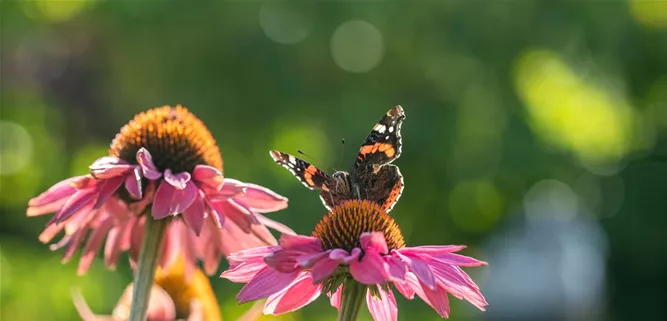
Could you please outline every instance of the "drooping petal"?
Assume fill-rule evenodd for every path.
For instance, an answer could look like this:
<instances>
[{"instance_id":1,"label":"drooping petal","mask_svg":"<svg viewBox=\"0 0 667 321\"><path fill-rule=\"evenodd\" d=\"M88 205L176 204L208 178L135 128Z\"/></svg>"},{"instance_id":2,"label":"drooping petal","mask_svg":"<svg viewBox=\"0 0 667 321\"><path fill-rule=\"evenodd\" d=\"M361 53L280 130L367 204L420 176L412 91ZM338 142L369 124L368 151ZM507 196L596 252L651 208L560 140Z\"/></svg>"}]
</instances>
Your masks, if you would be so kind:
<instances>
[{"instance_id":1,"label":"drooping petal","mask_svg":"<svg viewBox=\"0 0 667 321\"><path fill-rule=\"evenodd\" d=\"M136 200L143 198L142 192L140 167L135 167L132 172L129 173L125 178L124 185L130 196Z\"/></svg>"},{"instance_id":2,"label":"drooping petal","mask_svg":"<svg viewBox=\"0 0 667 321\"><path fill-rule=\"evenodd\" d=\"M366 251L374 251L380 253L387 253L389 252L383 232L374 232L370 233L366 232L361 234L360 239L361 248Z\"/></svg>"},{"instance_id":3,"label":"drooping petal","mask_svg":"<svg viewBox=\"0 0 667 321\"><path fill-rule=\"evenodd\" d=\"M97 200L93 208L98 209L103 206L106 202L118 189L124 181L126 179L122 176L117 176L119 177L115 177L101 181L101 183Z\"/></svg>"},{"instance_id":4,"label":"drooping petal","mask_svg":"<svg viewBox=\"0 0 667 321\"><path fill-rule=\"evenodd\" d=\"M313 301L319 297L321 293L321 284L313 285L313 279L309 273L303 272L289 285L281 292L269 296L265 305L264 313L267 314L279 315L297 310Z\"/></svg>"},{"instance_id":5,"label":"drooping petal","mask_svg":"<svg viewBox=\"0 0 667 321\"><path fill-rule=\"evenodd\" d=\"M341 263L347 264L358 259L361 254L361 250L358 248L354 248L350 254L346 251L341 249L336 249L332 250L329 254L329 258L333 260L335 260Z\"/></svg>"},{"instance_id":6,"label":"drooping petal","mask_svg":"<svg viewBox=\"0 0 667 321\"><path fill-rule=\"evenodd\" d=\"M406 263L410 270L416 275L418 279L426 285L430 290L435 290L436 284L435 278L427 263L422 259L418 256L414 255L404 255L399 251L392 251L405 263Z\"/></svg>"},{"instance_id":7,"label":"drooping petal","mask_svg":"<svg viewBox=\"0 0 667 321\"><path fill-rule=\"evenodd\" d=\"M470 257L457 254L449 253L443 253L445 254L433 255L423 255L426 257L431 257L433 261L435 261L441 264L446 264L458 266L469 267L475 267L479 266L488 265L488 263L483 261L478 260Z\"/></svg>"},{"instance_id":8,"label":"drooping petal","mask_svg":"<svg viewBox=\"0 0 667 321\"><path fill-rule=\"evenodd\" d=\"M91 266L96 255L99 250L108 231L112 226L113 222L110 218L102 222L91 234L86 244L83 249L77 272L80 276L81 275L85 274Z\"/></svg>"},{"instance_id":9,"label":"drooping petal","mask_svg":"<svg viewBox=\"0 0 667 321\"><path fill-rule=\"evenodd\" d=\"M77 190L70 183L83 177L84 176L78 176L63 180L55 184L46 191L35 197L31 199L28 203L28 207L37 207L45 205L62 199L68 197L73 194ZM48 213L50 212L43 212L45 213L33 214L28 213L28 216L34 216ZM27 210L30 211L30 208Z\"/></svg>"},{"instance_id":10,"label":"drooping petal","mask_svg":"<svg viewBox=\"0 0 667 321\"><path fill-rule=\"evenodd\" d=\"M420 280L420 284L425 296L421 298L430 305L440 316L444 318L448 318L450 310L448 298L445 289L439 286L436 287L435 290L432 290L422 282Z\"/></svg>"},{"instance_id":11,"label":"drooping petal","mask_svg":"<svg viewBox=\"0 0 667 321\"><path fill-rule=\"evenodd\" d=\"M405 254L418 253L427 253L431 255L436 255L440 254L457 252L462 250L467 247L464 245L425 245L427 246L407 247L401 248L400 251Z\"/></svg>"},{"instance_id":12,"label":"drooping petal","mask_svg":"<svg viewBox=\"0 0 667 321\"><path fill-rule=\"evenodd\" d=\"M392 256L386 256L382 258L384 259L388 266L388 270L389 274L393 279L404 280L406 275L407 269L406 265L399 258Z\"/></svg>"},{"instance_id":13,"label":"drooping petal","mask_svg":"<svg viewBox=\"0 0 667 321\"><path fill-rule=\"evenodd\" d=\"M223 175L220 171L213 167L205 165L196 165L193 171L192 179L201 184L209 187L217 191L218 191L222 188L224 183L224 179Z\"/></svg>"},{"instance_id":14,"label":"drooping petal","mask_svg":"<svg viewBox=\"0 0 667 321\"><path fill-rule=\"evenodd\" d=\"M320 240L314 237L297 235L282 234L279 240L280 245L284 248L292 250L299 251L306 253L312 253L323 252Z\"/></svg>"},{"instance_id":15,"label":"drooping petal","mask_svg":"<svg viewBox=\"0 0 667 321\"><path fill-rule=\"evenodd\" d=\"M167 169L164 173L164 180L175 188L179 190L185 189L188 184L191 180L191 176L190 173L186 172L177 173L177 174L172 173L170 169Z\"/></svg>"},{"instance_id":16,"label":"drooping petal","mask_svg":"<svg viewBox=\"0 0 667 321\"><path fill-rule=\"evenodd\" d=\"M299 272L283 273L276 271L266 266L263 270L256 274L254 278L243 287L236 297L236 299L242 303L268 297L282 290L298 277Z\"/></svg>"},{"instance_id":17,"label":"drooping petal","mask_svg":"<svg viewBox=\"0 0 667 321\"><path fill-rule=\"evenodd\" d=\"M221 189L216 191L216 190L207 191L207 195L213 200L224 201L230 198L243 194L246 190L247 184L234 179L225 178L223 181L223 185Z\"/></svg>"},{"instance_id":18,"label":"drooping petal","mask_svg":"<svg viewBox=\"0 0 667 321\"><path fill-rule=\"evenodd\" d=\"M409 300L413 299L416 292L418 291L421 293L419 297L423 297L423 290L422 290L418 280L414 274L410 272L407 272L404 281L398 280L394 280L393 283L399 292Z\"/></svg>"},{"instance_id":19,"label":"drooping petal","mask_svg":"<svg viewBox=\"0 0 667 321\"><path fill-rule=\"evenodd\" d=\"M268 266L280 272L285 273L289 273L295 271L297 268L297 259L302 253L297 251L289 250L281 250L273 253L265 257L264 260Z\"/></svg>"},{"instance_id":20,"label":"drooping petal","mask_svg":"<svg viewBox=\"0 0 667 321\"><path fill-rule=\"evenodd\" d=\"M354 279L363 284L382 284L389 280L387 269L387 265L379 254L375 252L370 251L365 253L365 254L361 260L354 260L349 263L350 272Z\"/></svg>"},{"instance_id":21,"label":"drooping petal","mask_svg":"<svg viewBox=\"0 0 667 321\"><path fill-rule=\"evenodd\" d=\"M309 268L313 266L316 262L329 256L330 252L331 251L326 251L322 252L305 254L300 255L297 259L297 264L302 268Z\"/></svg>"},{"instance_id":22,"label":"drooping petal","mask_svg":"<svg viewBox=\"0 0 667 321\"><path fill-rule=\"evenodd\" d=\"M92 203L98 195L95 189L77 190L65 203L58 213L52 217L51 221L54 222L59 223L64 221L76 213L82 208L88 204L92 204Z\"/></svg>"},{"instance_id":23,"label":"drooping petal","mask_svg":"<svg viewBox=\"0 0 667 321\"><path fill-rule=\"evenodd\" d=\"M167 182L161 182L156 192L152 208L152 216L156 219L161 219L170 215L175 215L184 212L194 201L197 195L197 189L194 183L190 182L181 190L177 189Z\"/></svg>"},{"instance_id":24,"label":"drooping petal","mask_svg":"<svg viewBox=\"0 0 667 321\"><path fill-rule=\"evenodd\" d=\"M249 208L254 211L261 213L273 212L287 208L288 204L288 199L264 187L257 185L248 183L244 195L236 197Z\"/></svg>"},{"instance_id":25,"label":"drooping petal","mask_svg":"<svg viewBox=\"0 0 667 321\"><path fill-rule=\"evenodd\" d=\"M398 314L398 310L395 298L392 290L390 288L387 292L380 286L377 287L380 297L374 297L370 289L367 290L366 300L369 311L375 321L396 321Z\"/></svg>"},{"instance_id":26,"label":"drooping petal","mask_svg":"<svg viewBox=\"0 0 667 321\"><path fill-rule=\"evenodd\" d=\"M340 263L334 260L327 258L317 261L312 267L311 271L313 282L318 283L323 281L333 274L338 267Z\"/></svg>"},{"instance_id":27,"label":"drooping petal","mask_svg":"<svg viewBox=\"0 0 667 321\"><path fill-rule=\"evenodd\" d=\"M143 147L137 152L136 159L138 163L141 168L143 176L150 180L156 180L160 178L162 174L153 162L151 154Z\"/></svg>"},{"instance_id":28,"label":"drooping petal","mask_svg":"<svg viewBox=\"0 0 667 321\"><path fill-rule=\"evenodd\" d=\"M87 232L87 230L81 230L71 235L68 246L67 248L63 254L61 261L63 264L69 262L69 261L81 244L82 243Z\"/></svg>"},{"instance_id":29,"label":"drooping petal","mask_svg":"<svg viewBox=\"0 0 667 321\"><path fill-rule=\"evenodd\" d=\"M89 168L92 176L100 180L104 180L116 177L123 176L128 173L135 168L135 165L128 164L128 163L118 158L110 156L107 156L97 159Z\"/></svg>"},{"instance_id":30,"label":"drooping petal","mask_svg":"<svg viewBox=\"0 0 667 321\"><path fill-rule=\"evenodd\" d=\"M333 295L327 293L330 299L330 304L337 309L340 309L340 305L342 296L343 285L340 285Z\"/></svg>"},{"instance_id":31,"label":"drooping petal","mask_svg":"<svg viewBox=\"0 0 667 321\"><path fill-rule=\"evenodd\" d=\"M184 221L193 232L198 236L200 235L202 228L204 224L205 216L205 208L204 203L201 197L197 196L190 206L186 209L183 215Z\"/></svg>"},{"instance_id":32,"label":"drooping petal","mask_svg":"<svg viewBox=\"0 0 667 321\"><path fill-rule=\"evenodd\" d=\"M247 234L250 230L251 226L250 218L249 217L250 213L246 210L244 208L240 207L233 203L226 201L210 201L209 204L216 214L221 218L228 219L232 221Z\"/></svg>"}]
</instances>

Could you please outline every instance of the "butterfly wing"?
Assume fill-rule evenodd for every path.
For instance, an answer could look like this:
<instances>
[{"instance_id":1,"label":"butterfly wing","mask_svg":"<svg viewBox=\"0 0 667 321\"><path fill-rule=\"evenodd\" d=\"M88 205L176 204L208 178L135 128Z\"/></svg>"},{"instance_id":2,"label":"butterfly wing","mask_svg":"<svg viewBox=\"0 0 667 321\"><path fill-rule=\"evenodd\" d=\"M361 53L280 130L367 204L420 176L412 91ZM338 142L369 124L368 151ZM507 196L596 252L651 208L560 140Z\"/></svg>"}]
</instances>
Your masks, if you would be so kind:
<instances>
[{"instance_id":1,"label":"butterfly wing","mask_svg":"<svg viewBox=\"0 0 667 321\"><path fill-rule=\"evenodd\" d=\"M313 165L292 155L280 152L276 150L273 150L269 152L275 162L289 170L303 185L312 190L319 189L326 189L328 188L324 185L332 181L331 176L317 168Z\"/></svg>"},{"instance_id":2,"label":"butterfly wing","mask_svg":"<svg viewBox=\"0 0 667 321\"><path fill-rule=\"evenodd\" d=\"M377 167L390 163L399 157L401 153L402 141L400 133L402 123L405 117L402 107L397 105L389 110L377 124L373 128L366 138L361 147L358 155L352 168Z\"/></svg>"}]
</instances>

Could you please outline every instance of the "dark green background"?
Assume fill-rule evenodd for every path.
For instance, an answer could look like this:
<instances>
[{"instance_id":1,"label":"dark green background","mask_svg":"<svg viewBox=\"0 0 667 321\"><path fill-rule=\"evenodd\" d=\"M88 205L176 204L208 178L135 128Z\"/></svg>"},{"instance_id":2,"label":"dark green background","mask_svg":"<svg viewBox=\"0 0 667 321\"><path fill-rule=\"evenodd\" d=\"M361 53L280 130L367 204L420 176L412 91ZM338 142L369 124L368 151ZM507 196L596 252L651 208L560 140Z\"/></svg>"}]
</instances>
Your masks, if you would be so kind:
<instances>
[{"instance_id":1,"label":"dark green background","mask_svg":"<svg viewBox=\"0 0 667 321\"><path fill-rule=\"evenodd\" d=\"M94 159L103 155L118 129L137 112L166 104L184 104L207 124L221 148L226 176L266 186L290 198L290 208L270 216L307 235L325 212L318 198L270 160L268 150L305 151L326 171L348 168L364 136L389 107L401 103L407 115L403 128L403 154L397 162L405 178L405 192L393 212L410 245L439 244L469 244L463 253L489 261L489 266L470 271L483 290L491 288L500 237L512 231L521 235L525 224L524 197L535 183L550 179L576 199L576 216L549 211L550 220L602 227L604 250L591 250L603 257L602 294L595 297L603 305L571 320L656 320L665 318L667 167L659 154L666 153L663 133L667 122L667 4L663 1L325 1L309 2L251 1L3 1L0 5L1 62L0 193L0 318L4 320L70 320L77 316L70 298L71 287L80 287L92 308L99 313L110 313L124 286L132 280L127 263L120 264L118 272L108 272L99 259L85 277L75 276L76 262L65 265L36 238L49 217L25 218L26 201L63 178L83 174ZM481 313L453 299L451 320L516 319L493 311L496 306L505 306L517 284L535 282L519 277L492 291L508 295L489 297L489 313ZM230 321L246 309L232 299L241 286L213 276L212 280L225 318ZM420 301L398 297L401 320L437 320L437 314ZM280 320L331 320L336 311L323 299ZM367 72L349 72L335 61L331 46L370 68L364 57L381 48L379 63ZM342 45L331 39L339 26L349 20L364 20L381 34L381 42L365 29L342 38ZM536 299L516 306L539 319L563 319L542 306L556 304ZM527 253L537 261L553 253L539 247ZM543 274L560 278L560 260ZM573 235L570 249L590 251ZM570 204L556 193L551 199L554 207ZM558 302L561 311L571 311L570 303ZM300 39L286 45L273 40ZM340 139L346 140L342 157Z\"/></svg>"}]
</instances>

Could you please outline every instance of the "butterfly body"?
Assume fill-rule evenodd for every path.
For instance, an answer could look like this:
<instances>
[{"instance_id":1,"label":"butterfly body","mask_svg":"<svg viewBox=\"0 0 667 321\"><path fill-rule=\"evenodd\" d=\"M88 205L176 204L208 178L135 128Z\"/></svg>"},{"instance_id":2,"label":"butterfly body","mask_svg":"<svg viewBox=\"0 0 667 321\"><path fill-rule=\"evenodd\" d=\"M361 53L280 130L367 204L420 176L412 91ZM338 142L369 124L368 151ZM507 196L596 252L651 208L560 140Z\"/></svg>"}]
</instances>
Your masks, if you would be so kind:
<instances>
[{"instance_id":1,"label":"butterfly body","mask_svg":"<svg viewBox=\"0 0 667 321\"><path fill-rule=\"evenodd\" d=\"M312 190L319 189L322 201L328 210L344 201L354 199L370 200L376 202L387 212L391 210L402 193L403 185L403 178L397 166L389 164L400 156L402 144L400 131L405 115L401 106L395 106L386 113L383 117L373 128L364 141L350 171L337 171L331 175L326 173L307 162L294 156L274 150L269 153L276 163L286 168L308 188Z\"/></svg>"}]
</instances>

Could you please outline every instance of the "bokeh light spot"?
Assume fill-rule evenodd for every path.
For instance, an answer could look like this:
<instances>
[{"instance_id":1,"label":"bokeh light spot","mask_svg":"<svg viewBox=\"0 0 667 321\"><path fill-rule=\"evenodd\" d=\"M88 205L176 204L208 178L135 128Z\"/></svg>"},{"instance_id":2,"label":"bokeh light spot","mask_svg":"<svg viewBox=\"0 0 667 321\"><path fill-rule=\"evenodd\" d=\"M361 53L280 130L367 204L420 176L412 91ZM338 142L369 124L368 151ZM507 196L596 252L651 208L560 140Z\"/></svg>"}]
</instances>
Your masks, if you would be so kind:
<instances>
[{"instance_id":1,"label":"bokeh light spot","mask_svg":"<svg viewBox=\"0 0 667 321\"><path fill-rule=\"evenodd\" d=\"M595 84L590 80L579 77L556 53L547 51L528 51L517 60L515 75L516 88L525 105L529 124L535 133L547 143L560 149L572 151L586 168L594 168L600 165L615 164L633 148L632 143L636 114L624 98L613 95L611 90Z\"/></svg>"},{"instance_id":2,"label":"bokeh light spot","mask_svg":"<svg viewBox=\"0 0 667 321\"><path fill-rule=\"evenodd\" d=\"M76 150L72 157L70 164L70 176L84 175L90 173L89 168L93 163L96 160L101 157L109 155L109 146L100 144L98 145L88 145L80 148Z\"/></svg>"},{"instance_id":3,"label":"bokeh light spot","mask_svg":"<svg viewBox=\"0 0 667 321\"><path fill-rule=\"evenodd\" d=\"M631 16L644 27L653 28L667 28L667 1L649 0L630 0L629 3Z\"/></svg>"},{"instance_id":4,"label":"bokeh light spot","mask_svg":"<svg viewBox=\"0 0 667 321\"><path fill-rule=\"evenodd\" d=\"M301 123L292 123L289 125L279 125L280 131L275 134L273 143L270 148L279 150L296 156L312 163L324 171L328 171L328 165L326 161L331 159L330 154L330 146L325 133L314 121L314 125L303 122ZM285 169L279 166L274 166L274 172L282 181L287 182L294 183L294 178L285 171ZM310 156L316 158L313 160L296 152L300 149ZM268 151L265 151L266 158L270 160Z\"/></svg>"},{"instance_id":5,"label":"bokeh light spot","mask_svg":"<svg viewBox=\"0 0 667 321\"><path fill-rule=\"evenodd\" d=\"M60 22L69 20L73 18L83 10L92 1L88 0L72 0L68 1L48 0L42 0L40 1L23 1L27 5L32 5L39 15L39 17L33 17L36 18L40 18L50 22ZM29 8L25 9L29 11Z\"/></svg>"},{"instance_id":6,"label":"bokeh light spot","mask_svg":"<svg viewBox=\"0 0 667 321\"><path fill-rule=\"evenodd\" d=\"M380 62L383 56L384 50L384 45L382 35L376 27L367 21L359 20L351 20L343 23L337 27L332 36L331 41L331 51L334 62L342 69L349 72L360 73L367 72L375 68Z\"/></svg>"},{"instance_id":7,"label":"bokeh light spot","mask_svg":"<svg viewBox=\"0 0 667 321\"><path fill-rule=\"evenodd\" d=\"M486 232L496 224L500 218L504 207L504 199L498 190L492 182L484 179L459 182L452 190L449 197L449 207L452 217L453 223L459 228L467 232L480 233Z\"/></svg>"},{"instance_id":8,"label":"bokeh light spot","mask_svg":"<svg viewBox=\"0 0 667 321\"><path fill-rule=\"evenodd\" d=\"M525 195L523 200L526 217L530 219L548 218L565 219L572 219L577 215L578 209L578 199L577 195L570 186L560 181L549 179L540 181L534 184Z\"/></svg>"},{"instance_id":9,"label":"bokeh light spot","mask_svg":"<svg viewBox=\"0 0 667 321\"><path fill-rule=\"evenodd\" d=\"M33 154L33 141L32 137L28 131L20 125L16 123L8 121L0 121L0 175L10 175L21 171L25 166L31 162Z\"/></svg>"},{"instance_id":10,"label":"bokeh light spot","mask_svg":"<svg viewBox=\"0 0 667 321\"><path fill-rule=\"evenodd\" d=\"M294 3L283 1L277 2L268 2L263 4L259 10L259 23L266 36L273 41L283 44L294 44L304 40L309 34L313 25L312 16L307 6L298 6Z\"/></svg>"}]
</instances>

